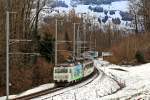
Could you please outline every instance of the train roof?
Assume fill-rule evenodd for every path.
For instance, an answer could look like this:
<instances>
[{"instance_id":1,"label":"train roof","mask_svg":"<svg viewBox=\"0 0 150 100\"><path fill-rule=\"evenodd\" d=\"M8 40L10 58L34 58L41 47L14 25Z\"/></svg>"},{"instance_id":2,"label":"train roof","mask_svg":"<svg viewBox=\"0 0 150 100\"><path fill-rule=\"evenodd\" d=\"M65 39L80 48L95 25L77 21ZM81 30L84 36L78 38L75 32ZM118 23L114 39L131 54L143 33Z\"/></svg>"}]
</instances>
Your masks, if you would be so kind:
<instances>
[{"instance_id":1,"label":"train roof","mask_svg":"<svg viewBox=\"0 0 150 100\"><path fill-rule=\"evenodd\" d=\"M91 60L86 60L82 63L84 64L85 63L93 63L93 61Z\"/></svg>"},{"instance_id":2,"label":"train roof","mask_svg":"<svg viewBox=\"0 0 150 100\"><path fill-rule=\"evenodd\" d=\"M78 62L75 62L77 63L65 63L59 64L55 67L72 67L82 63Z\"/></svg>"}]
</instances>

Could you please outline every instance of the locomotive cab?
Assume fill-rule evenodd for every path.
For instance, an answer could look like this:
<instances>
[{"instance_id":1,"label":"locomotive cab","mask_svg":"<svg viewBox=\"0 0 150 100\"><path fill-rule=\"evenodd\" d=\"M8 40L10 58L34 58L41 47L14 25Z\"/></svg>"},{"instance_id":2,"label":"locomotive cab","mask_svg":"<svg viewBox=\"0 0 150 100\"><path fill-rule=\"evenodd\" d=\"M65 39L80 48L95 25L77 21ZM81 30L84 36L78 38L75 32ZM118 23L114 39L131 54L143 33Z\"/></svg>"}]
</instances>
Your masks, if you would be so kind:
<instances>
[{"instance_id":1,"label":"locomotive cab","mask_svg":"<svg viewBox=\"0 0 150 100\"><path fill-rule=\"evenodd\" d=\"M54 81L57 82L69 82L70 78L69 76L71 75L69 75L71 71L71 66L73 65L70 65L70 67L64 66L62 66L58 67L60 66L54 67L54 75L53 73L54 77Z\"/></svg>"},{"instance_id":2,"label":"locomotive cab","mask_svg":"<svg viewBox=\"0 0 150 100\"><path fill-rule=\"evenodd\" d=\"M54 74L53 78L56 84L56 85L60 86L64 86L71 83L75 82L79 80L83 77L83 69L82 64L79 63L75 64L74 63L70 64L66 63L68 64L59 65L61 66L54 67L54 71L53 76Z\"/></svg>"}]
</instances>

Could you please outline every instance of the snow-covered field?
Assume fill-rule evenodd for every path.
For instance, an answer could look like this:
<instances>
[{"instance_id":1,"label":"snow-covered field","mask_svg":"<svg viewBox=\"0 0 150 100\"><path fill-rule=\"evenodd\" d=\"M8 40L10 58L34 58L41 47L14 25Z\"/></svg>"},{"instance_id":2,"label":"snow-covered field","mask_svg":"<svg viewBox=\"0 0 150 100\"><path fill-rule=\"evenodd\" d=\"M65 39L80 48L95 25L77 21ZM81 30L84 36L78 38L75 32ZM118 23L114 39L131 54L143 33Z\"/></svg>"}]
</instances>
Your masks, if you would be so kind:
<instances>
[{"instance_id":1,"label":"snow-covered field","mask_svg":"<svg viewBox=\"0 0 150 100\"><path fill-rule=\"evenodd\" d=\"M124 99L133 100L141 100L139 99L146 100L150 100L150 63L148 64L147 64L136 66L122 66L112 65L108 65L106 68L106 66L99 68L101 69L110 76L113 77L119 81L120 79L123 82L125 82L126 87L116 93L112 95L107 96L102 98L103 99L110 100L108 99L117 100L115 99L119 98L119 100L126 100Z\"/></svg>"}]
</instances>

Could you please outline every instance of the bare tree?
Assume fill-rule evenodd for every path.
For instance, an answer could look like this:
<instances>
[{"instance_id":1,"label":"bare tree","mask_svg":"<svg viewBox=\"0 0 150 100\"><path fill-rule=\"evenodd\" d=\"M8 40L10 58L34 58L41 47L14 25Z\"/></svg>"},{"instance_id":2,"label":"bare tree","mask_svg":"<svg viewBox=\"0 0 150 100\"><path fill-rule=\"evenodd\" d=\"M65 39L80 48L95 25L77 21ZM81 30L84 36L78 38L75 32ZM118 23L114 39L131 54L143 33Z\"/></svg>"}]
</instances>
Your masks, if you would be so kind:
<instances>
[{"instance_id":1,"label":"bare tree","mask_svg":"<svg viewBox=\"0 0 150 100\"><path fill-rule=\"evenodd\" d=\"M145 31L150 31L150 27L149 29L150 25L150 10L149 5L150 7L150 2L147 0L130 0L130 6L129 4L130 8L130 9L132 13L135 17L136 32L139 32L137 31L138 29L138 24L142 24L140 23L144 24L145 28Z\"/></svg>"},{"instance_id":2,"label":"bare tree","mask_svg":"<svg viewBox=\"0 0 150 100\"><path fill-rule=\"evenodd\" d=\"M139 11L138 2L139 4L138 0L130 0L130 4L129 5L131 14L135 15L134 16L134 20L135 28L135 33L138 33L139 29L138 28L138 20L139 16L138 13Z\"/></svg>"}]
</instances>

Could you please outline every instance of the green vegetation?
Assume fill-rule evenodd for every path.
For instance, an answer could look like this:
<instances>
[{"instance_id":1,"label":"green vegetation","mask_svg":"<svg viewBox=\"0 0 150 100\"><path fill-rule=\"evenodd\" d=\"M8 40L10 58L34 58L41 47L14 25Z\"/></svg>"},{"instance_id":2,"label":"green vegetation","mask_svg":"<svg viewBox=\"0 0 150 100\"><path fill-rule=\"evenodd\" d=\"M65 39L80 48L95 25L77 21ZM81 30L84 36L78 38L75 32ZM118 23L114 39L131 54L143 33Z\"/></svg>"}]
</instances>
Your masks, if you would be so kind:
<instances>
[{"instance_id":1,"label":"green vegetation","mask_svg":"<svg viewBox=\"0 0 150 100\"><path fill-rule=\"evenodd\" d=\"M144 53L140 51L137 51L135 55L135 57L138 63L145 63Z\"/></svg>"},{"instance_id":2,"label":"green vegetation","mask_svg":"<svg viewBox=\"0 0 150 100\"><path fill-rule=\"evenodd\" d=\"M48 36L46 37L41 41L38 43L40 44L39 49L40 53L48 62L52 62L53 64L54 60L54 42L55 42L53 37L52 36Z\"/></svg>"}]
</instances>

